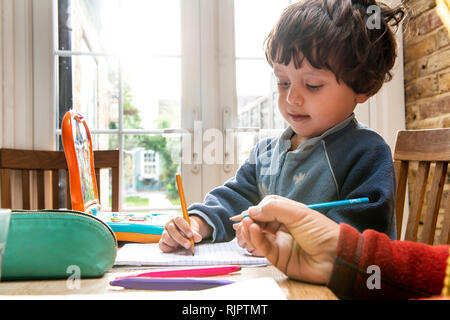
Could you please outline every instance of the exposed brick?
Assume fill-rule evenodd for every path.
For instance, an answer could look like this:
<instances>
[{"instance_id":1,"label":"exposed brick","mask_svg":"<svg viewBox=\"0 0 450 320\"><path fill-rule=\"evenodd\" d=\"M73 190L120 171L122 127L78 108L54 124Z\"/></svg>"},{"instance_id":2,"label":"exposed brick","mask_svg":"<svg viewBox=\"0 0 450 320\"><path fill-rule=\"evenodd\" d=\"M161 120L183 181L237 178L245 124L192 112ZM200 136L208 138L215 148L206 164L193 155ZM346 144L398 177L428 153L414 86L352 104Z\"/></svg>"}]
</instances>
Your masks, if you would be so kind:
<instances>
[{"instance_id":1,"label":"exposed brick","mask_svg":"<svg viewBox=\"0 0 450 320\"><path fill-rule=\"evenodd\" d=\"M434 54L429 57L426 69L427 72L431 73L443 70L444 69L450 67L450 50L440 50Z\"/></svg>"},{"instance_id":2,"label":"exposed brick","mask_svg":"<svg viewBox=\"0 0 450 320\"><path fill-rule=\"evenodd\" d=\"M427 56L413 61L404 66L405 73L407 72L411 72L411 74L405 75L405 80L408 81L408 82L431 74L432 72L429 67L430 63L430 58Z\"/></svg>"},{"instance_id":3,"label":"exposed brick","mask_svg":"<svg viewBox=\"0 0 450 320\"><path fill-rule=\"evenodd\" d=\"M424 68L427 68L428 59L421 59L417 60L404 64L404 79L405 85L406 85L411 82L411 81L420 77L421 62L419 61L421 60L425 63Z\"/></svg>"},{"instance_id":4,"label":"exposed brick","mask_svg":"<svg viewBox=\"0 0 450 320\"><path fill-rule=\"evenodd\" d=\"M406 124L406 129L408 130L427 129L440 128L444 127L445 120L446 121L448 121L448 117L437 117L435 118L430 118L422 120L418 120L410 122Z\"/></svg>"},{"instance_id":5,"label":"exposed brick","mask_svg":"<svg viewBox=\"0 0 450 320\"><path fill-rule=\"evenodd\" d=\"M408 0L404 2L406 4L408 8L408 12L411 17L415 17L418 16L424 12L428 11L430 9L434 8L436 5L435 0Z\"/></svg>"},{"instance_id":6,"label":"exposed brick","mask_svg":"<svg viewBox=\"0 0 450 320\"><path fill-rule=\"evenodd\" d=\"M450 70L447 70L447 72L439 74L438 79L439 77L439 93L443 93L448 92L450 91Z\"/></svg>"},{"instance_id":7,"label":"exposed brick","mask_svg":"<svg viewBox=\"0 0 450 320\"><path fill-rule=\"evenodd\" d=\"M446 49L437 51L428 56L414 60L409 62L404 65L404 80L406 84L410 83L411 81L421 77L423 77L450 67L450 50Z\"/></svg>"},{"instance_id":8,"label":"exposed brick","mask_svg":"<svg viewBox=\"0 0 450 320\"><path fill-rule=\"evenodd\" d=\"M418 119L419 119L420 115L419 108L417 104L415 102L414 104L410 104L405 106L406 122L406 123L410 123Z\"/></svg>"},{"instance_id":9,"label":"exposed brick","mask_svg":"<svg viewBox=\"0 0 450 320\"><path fill-rule=\"evenodd\" d=\"M441 95L430 98L417 101L411 104L406 105L405 109L406 111L406 122L421 121L430 118L442 117L442 116L447 114L450 115L450 95L449 94L445 95Z\"/></svg>"},{"instance_id":10,"label":"exposed brick","mask_svg":"<svg viewBox=\"0 0 450 320\"><path fill-rule=\"evenodd\" d=\"M418 28L418 35L422 35L428 33L433 30L441 26L442 26L442 22L440 18L437 14L435 9L432 9L419 17L417 22Z\"/></svg>"},{"instance_id":11,"label":"exposed brick","mask_svg":"<svg viewBox=\"0 0 450 320\"><path fill-rule=\"evenodd\" d=\"M447 31L446 27L441 27L437 33L437 37L436 35L437 41L437 45L438 49L440 49L446 47L450 45L450 35L449 31Z\"/></svg>"},{"instance_id":12,"label":"exposed brick","mask_svg":"<svg viewBox=\"0 0 450 320\"><path fill-rule=\"evenodd\" d=\"M405 98L406 96L406 103L408 103L424 98L433 96L438 94L439 90L438 79L437 75L431 75L426 77L425 77L412 82L411 84L406 87Z\"/></svg>"},{"instance_id":13,"label":"exposed brick","mask_svg":"<svg viewBox=\"0 0 450 320\"><path fill-rule=\"evenodd\" d=\"M405 44L408 45L409 43L413 43L416 38L418 34L418 32L417 19L412 19L405 21L403 25L403 39Z\"/></svg>"},{"instance_id":14,"label":"exposed brick","mask_svg":"<svg viewBox=\"0 0 450 320\"><path fill-rule=\"evenodd\" d=\"M416 59L423 57L430 54L434 51L435 51L437 46L436 41L436 37L435 35L431 35L426 37L420 41L410 46L405 48L405 52L404 56L405 62L409 62Z\"/></svg>"},{"instance_id":15,"label":"exposed brick","mask_svg":"<svg viewBox=\"0 0 450 320\"><path fill-rule=\"evenodd\" d=\"M410 130L418 129L450 128L450 37L448 32L434 10L436 0L405 0L410 9L408 22L404 26L403 40L404 44L404 68L406 128ZM444 200L450 192L450 171L447 175L447 182L444 188ZM414 166L407 176L414 179ZM412 197L410 193L410 202Z\"/></svg>"},{"instance_id":16,"label":"exposed brick","mask_svg":"<svg viewBox=\"0 0 450 320\"><path fill-rule=\"evenodd\" d=\"M430 100L426 101L417 102L417 108L419 112L419 118L422 119L434 117L439 116L445 114L450 114L450 95L439 95L441 96L434 97Z\"/></svg>"}]
</instances>

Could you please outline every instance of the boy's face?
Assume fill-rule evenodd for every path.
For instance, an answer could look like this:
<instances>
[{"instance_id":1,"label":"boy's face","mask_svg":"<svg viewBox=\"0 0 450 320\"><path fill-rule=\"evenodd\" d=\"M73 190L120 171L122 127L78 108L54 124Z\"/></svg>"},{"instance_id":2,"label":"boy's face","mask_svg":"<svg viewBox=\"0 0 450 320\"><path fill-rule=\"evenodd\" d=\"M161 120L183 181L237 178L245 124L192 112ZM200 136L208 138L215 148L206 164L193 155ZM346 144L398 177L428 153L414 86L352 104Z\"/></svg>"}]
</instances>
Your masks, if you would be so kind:
<instances>
[{"instance_id":1,"label":"boy's face","mask_svg":"<svg viewBox=\"0 0 450 320\"><path fill-rule=\"evenodd\" d=\"M367 100L368 96L361 94L357 94L343 82L338 83L333 73L328 70L313 68L305 58L300 69L296 69L292 60L287 66L282 64L273 63L274 73L278 82L278 89L279 95L278 104L280 112L284 118L291 126L297 137L297 141L301 143L309 139L320 135L330 128L341 122L351 115L357 103L361 103Z\"/></svg>"}]
</instances>

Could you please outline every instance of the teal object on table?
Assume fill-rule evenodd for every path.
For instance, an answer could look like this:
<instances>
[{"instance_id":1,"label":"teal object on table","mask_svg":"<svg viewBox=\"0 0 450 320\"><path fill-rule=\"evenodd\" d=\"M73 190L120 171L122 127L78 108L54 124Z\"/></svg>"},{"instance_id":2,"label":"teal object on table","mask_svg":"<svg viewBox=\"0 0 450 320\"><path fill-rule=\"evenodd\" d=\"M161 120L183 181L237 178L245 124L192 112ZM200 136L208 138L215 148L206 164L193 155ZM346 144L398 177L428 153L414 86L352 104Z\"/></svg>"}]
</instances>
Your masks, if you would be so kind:
<instances>
[{"instance_id":1,"label":"teal object on table","mask_svg":"<svg viewBox=\"0 0 450 320\"><path fill-rule=\"evenodd\" d=\"M77 211L63 210L42 210L40 211L13 211L10 220L10 226L3 260L1 280L63 279L67 279L75 272L79 272L78 277L83 278L100 277L113 266L117 251L117 242L113 231L101 220L89 214Z\"/></svg>"},{"instance_id":2,"label":"teal object on table","mask_svg":"<svg viewBox=\"0 0 450 320\"><path fill-rule=\"evenodd\" d=\"M153 225L141 223L114 222L106 222L111 229L115 232L124 232L139 233L146 234L161 235L164 229L164 225Z\"/></svg>"}]
</instances>

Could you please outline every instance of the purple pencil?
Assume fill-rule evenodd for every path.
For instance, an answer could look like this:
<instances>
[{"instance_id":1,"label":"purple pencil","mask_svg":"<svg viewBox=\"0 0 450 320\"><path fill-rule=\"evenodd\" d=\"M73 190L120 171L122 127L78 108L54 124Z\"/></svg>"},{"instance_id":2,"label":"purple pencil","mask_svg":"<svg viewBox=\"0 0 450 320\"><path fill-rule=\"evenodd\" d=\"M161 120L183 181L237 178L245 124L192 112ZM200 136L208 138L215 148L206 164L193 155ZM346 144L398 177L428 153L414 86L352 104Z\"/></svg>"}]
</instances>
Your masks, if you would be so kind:
<instances>
[{"instance_id":1,"label":"purple pencil","mask_svg":"<svg viewBox=\"0 0 450 320\"><path fill-rule=\"evenodd\" d=\"M168 291L179 290L201 290L234 283L234 281L219 279L208 279L186 278L157 278L135 277L131 277L129 278L124 278L111 281L109 285L116 286L120 286L127 289L156 290L164 290Z\"/></svg>"}]
</instances>

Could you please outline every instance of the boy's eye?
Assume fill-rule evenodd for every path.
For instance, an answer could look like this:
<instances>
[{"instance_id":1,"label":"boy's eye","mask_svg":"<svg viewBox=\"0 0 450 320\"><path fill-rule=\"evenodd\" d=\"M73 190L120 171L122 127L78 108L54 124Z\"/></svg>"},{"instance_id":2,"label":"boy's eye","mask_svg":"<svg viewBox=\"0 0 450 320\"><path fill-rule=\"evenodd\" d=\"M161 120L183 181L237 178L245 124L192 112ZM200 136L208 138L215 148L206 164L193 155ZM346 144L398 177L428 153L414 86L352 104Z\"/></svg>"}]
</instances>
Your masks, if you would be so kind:
<instances>
[{"instance_id":1,"label":"boy's eye","mask_svg":"<svg viewBox=\"0 0 450 320\"><path fill-rule=\"evenodd\" d=\"M324 86L322 85L312 85L306 84L306 87L311 90L317 90L321 88L322 87Z\"/></svg>"},{"instance_id":2,"label":"boy's eye","mask_svg":"<svg viewBox=\"0 0 450 320\"><path fill-rule=\"evenodd\" d=\"M280 87L285 88L289 87L290 83L289 82L281 81L280 81L276 84Z\"/></svg>"}]
</instances>

